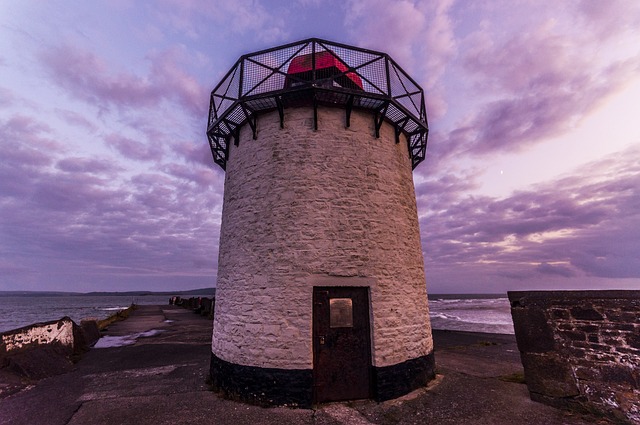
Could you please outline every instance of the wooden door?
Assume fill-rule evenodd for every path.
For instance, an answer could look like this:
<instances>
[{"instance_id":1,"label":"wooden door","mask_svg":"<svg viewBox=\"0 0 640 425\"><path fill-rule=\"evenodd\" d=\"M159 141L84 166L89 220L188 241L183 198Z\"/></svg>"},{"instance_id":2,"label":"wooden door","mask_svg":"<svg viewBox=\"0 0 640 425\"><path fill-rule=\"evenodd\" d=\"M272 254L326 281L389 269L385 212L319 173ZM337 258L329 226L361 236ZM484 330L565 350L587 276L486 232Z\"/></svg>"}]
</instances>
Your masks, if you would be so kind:
<instances>
[{"instance_id":1,"label":"wooden door","mask_svg":"<svg viewBox=\"0 0 640 425\"><path fill-rule=\"evenodd\" d=\"M371 398L371 359L368 288L356 287L315 287L313 296L314 402L319 403L323 402Z\"/></svg>"}]
</instances>

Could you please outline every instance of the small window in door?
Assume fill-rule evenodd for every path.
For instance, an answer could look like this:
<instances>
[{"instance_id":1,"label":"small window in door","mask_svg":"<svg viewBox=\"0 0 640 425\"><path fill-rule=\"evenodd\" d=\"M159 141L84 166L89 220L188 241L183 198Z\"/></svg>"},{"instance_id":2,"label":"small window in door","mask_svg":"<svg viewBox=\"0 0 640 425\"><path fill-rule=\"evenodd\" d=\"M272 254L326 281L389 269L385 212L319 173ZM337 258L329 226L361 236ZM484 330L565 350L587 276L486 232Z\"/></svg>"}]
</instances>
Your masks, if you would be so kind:
<instances>
[{"instance_id":1,"label":"small window in door","mask_svg":"<svg viewBox=\"0 0 640 425\"><path fill-rule=\"evenodd\" d=\"M330 328L353 327L352 298L330 298Z\"/></svg>"}]
</instances>

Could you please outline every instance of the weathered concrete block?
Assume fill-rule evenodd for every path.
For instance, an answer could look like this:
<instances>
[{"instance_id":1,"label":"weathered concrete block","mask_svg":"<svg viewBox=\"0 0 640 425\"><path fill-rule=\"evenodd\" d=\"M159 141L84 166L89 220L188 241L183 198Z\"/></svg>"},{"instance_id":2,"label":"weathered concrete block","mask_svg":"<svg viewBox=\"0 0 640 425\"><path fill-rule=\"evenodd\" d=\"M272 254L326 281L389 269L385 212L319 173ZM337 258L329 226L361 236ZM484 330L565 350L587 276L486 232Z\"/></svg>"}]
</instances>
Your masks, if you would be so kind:
<instances>
[{"instance_id":1,"label":"weathered concrete block","mask_svg":"<svg viewBox=\"0 0 640 425\"><path fill-rule=\"evenodd\" d=\"M77 360L78 356L88 348L87 340L92 340L93 336L87 336L81 327L77 325L69 317L65 317L60 320L35 324L0 334L0 366L5 368L18 375L32 379L40 379L66 372L72 367L73 361Z\"/></svg>"},{"instance_id":2,"label":"weathered concrete block","mask_svg":"<svg viewBox=\"0 0 640 425\"><path fill-rule=\"evenodd\" d=\"M78 334L77 325L70 318L65 317L59 320L43 323L39 323L13 330L0 334L0 339L7 355L21 350L25 350L45 345L56 344L71 355L76 351L74 333Z\"/></svg>"},{"instance_id":3,"label":"weathered concrete block","mask_svg":"<svg viewBox=\"0 0 640 425\"><path fill-rule=\"evenodd\" d=\"M55 344L50 346L42 346L35 349L29 349L14 353L6 357L4 362L6 369L17 375L33 380L38 380L68 372L72 369L73 363L64 349L61 349L60 345Z\"/></svg>"}]
</instances>

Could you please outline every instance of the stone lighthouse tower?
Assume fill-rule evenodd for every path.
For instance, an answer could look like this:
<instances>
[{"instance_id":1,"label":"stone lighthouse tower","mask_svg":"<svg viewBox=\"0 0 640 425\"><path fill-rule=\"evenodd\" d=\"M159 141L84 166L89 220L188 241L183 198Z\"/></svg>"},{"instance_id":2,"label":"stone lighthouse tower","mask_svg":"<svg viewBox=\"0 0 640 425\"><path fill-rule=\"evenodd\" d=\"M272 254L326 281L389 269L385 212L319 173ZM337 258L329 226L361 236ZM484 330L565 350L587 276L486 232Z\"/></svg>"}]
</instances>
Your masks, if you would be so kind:
<instances>
[{"instance_id":1,"label":"stone lighthouse tower","mask_svg":"<svg viewBox=\"0 0 640 425\"><path fill-rule=\"evenodd\" d=\"M309 406L320 402L369 398L384 400L398 397L426 384L434 375L434 356L412 171L424 158L428 131L422 89L386 54L316 39L310 39L242 56L212 92L207 133L215 163L226 171L220 240L216 302L210 370L213 386L230 397L259 404Z\"/></svg>"}]
</instances>

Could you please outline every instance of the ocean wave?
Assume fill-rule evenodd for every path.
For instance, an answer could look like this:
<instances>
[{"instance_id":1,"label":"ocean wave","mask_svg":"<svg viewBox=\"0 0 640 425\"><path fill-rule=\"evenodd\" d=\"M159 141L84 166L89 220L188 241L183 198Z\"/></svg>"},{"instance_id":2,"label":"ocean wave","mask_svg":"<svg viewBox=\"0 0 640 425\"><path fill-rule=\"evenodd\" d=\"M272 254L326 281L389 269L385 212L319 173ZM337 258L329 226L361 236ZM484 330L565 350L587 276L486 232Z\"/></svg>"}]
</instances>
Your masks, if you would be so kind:
<instances>
[{"instance_id":1,"label":"ocean wave","mask_svg":"<svg viewBox=\"0 0 640 425\"><path fill-rule=\"evenodd\" d=\"M430 312L430 316L432 319L435 318L439 318L449 320L459 321L463 321L460 317L443 313L437 312Z\"/></svg>"},{"instance_id":2,"label":"ocean wave","mask_svg":"<svg viewBox=\"0 0 640 425\"><path fill-rule=\"evenodd\" d=\"M463 317L441 313L429 313L432 320L436 319L440 319L457 322L472 324L504 325L509 325L513 322L508 318L501 318L473 317Z\"/></svg>"},{"instance_id":3,"label":"ocean wave","mask_svg":"<svg viewBox=\"0 0 640 425\"><path fill-rule=\"evenodd\" d=\"M509 303L508 298L482 298L478 299L429 299L429 304L500 304Z\"/></svg>"},{"instance_id":4,"label":"ocean wave","mask_svg":"<svg viewBox=\"0 0 640 425\"><path fill-rule=\"evenodd\" d=\"M434 329L500 333L514 333L509 300L505 298L452 298L450 299L437 299L429 301L431 322Z\"/></svg>"}]
</instances>

